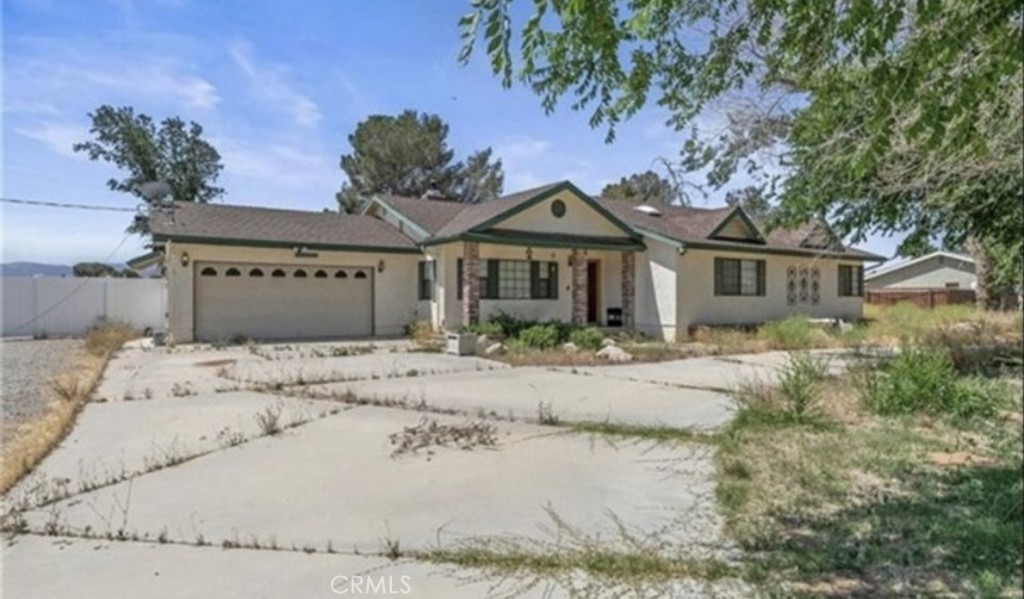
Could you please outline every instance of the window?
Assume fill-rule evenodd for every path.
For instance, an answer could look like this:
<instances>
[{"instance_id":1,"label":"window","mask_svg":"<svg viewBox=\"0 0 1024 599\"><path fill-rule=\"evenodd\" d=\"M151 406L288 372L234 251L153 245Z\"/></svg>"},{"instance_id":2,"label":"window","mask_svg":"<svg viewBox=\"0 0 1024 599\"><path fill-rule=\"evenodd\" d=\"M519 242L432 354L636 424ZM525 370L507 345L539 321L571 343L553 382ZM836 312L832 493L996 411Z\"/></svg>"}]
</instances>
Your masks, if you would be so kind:
<instances>
[{"instance_id":1,"label":"window","mask_svg":"<svg viewBox=\"0 0 1024 599\"><path fill-rule=\"evenodd\" d=\"M433 299L433 292L436 268L436 261L420 261L418 264L418 298L421 300L429 300Z\"/></svg>"},{"instance_id":2,"label":"window","mask_svg":"<svg viewBox=\"0 0 1024 599\"><path fill-rule=\"evenodd\" d=\"M264 275L263 271L258 268L254 268L249 271L249 276L252 277L263 277Z\"/></svg>"},{"instance_id":3,"label":"window","mask_svg":"<svg viewBox=\"0 0 1024 599\"><path fill-rule=\"evenodd\" d=\"M328 276L325 270L317 270L314 275L315 278L327 278Z\"/></svg>"},{"instance_id":4,"label":"window","mask_svg":"<svg viewBox=\"0 0 1024 599\"><path fill-rule=\"evenodd\" d=\"M530 261L517 260L500 260L498 264L498 297L502 299L527 299L531 297Z\"/></svg>"},{"instance_id":5,"label":"window","mask_svg":"<svg viewBox=\"0 0 1024 599\"><path fill-rule=\"evenodd\" d=\"M839 265L838 280L839 285L838 294L841 297L861 297L863 294L863 266Z\"/></svg>"},{"instance_id":6,"label":"window","mask_svg":"<svg viewBox=\"0 0 1024 599\"><path fill-rule=\"evenodd\" d=\"M520 260L480 260L478 274L479 278L480 299L558 299L558 263ZM457 279L456 296L459 301L463 299L462 279L463 275L463 260L458 258L456 265L456 275Z\"/></svg>"},{"instance_id":7,"label":"window","mask_svg":"<svg viewBox=\"0 0 1024 599\"><path fill-rule=\"evenodd\" d=\"M201 276L217 276L217 270L212 267L204 267L201 272Z\"/></svg>"},{"instance_id":8,"label":"window","mask_svg":"<svg viewBox=\"0 0 1024 599\"><path fill-rule=\"evenodd\" d=\"M367 277L366 272L360 270L355 273L354 278L359 279L366 279Z\"/></svg>"},{"instance_id":9,"label":"window","mask_svg":"<svg viewBox=\"0 0 1024 599\"><path fill-rule=\"evenodd\" d=\"M293 277L298 278L305 278L308 276L307 275L306 271L302 269L298 269L293 273Z\"/></svg>"},{"instance_id":10,"label":"window","mask_svg":"<svg viewBox=\"0 0 1024 599\"><path fill-rule=\"evenodd\" d=\"M765 260L743 260L737 259L715 258L714 267L714 295L719 296L765 296Z\"/></svg>"},{"instance_id":11,"label":"window","mask_svg":"<svg viewBox=\"0 0 1024 599\"><path fill-rule=\"evenodd\" d=\"M958 289L960 286L958 282L948 282L946 283L945 284L945 288L950 289Z\"/></svg>"},{"instance_id":12,"label":"window","mask_svg":"<svg viewBox=\"0 0 1024 599\"><path fill-rule=\"evenodd\" d=\"M271 277L278 278L282 278L286 276L286 273L281 269L275 269L272 273Z\"/></svg>"},{"instance_id":13,"label":"window","mask_svg":"<svg viewBox=\"0 0 1024 599\"><path fill-rule=\"evenodd\" d=\"M348 274L343 270L339 270L334 274L335 278L348 278Z\"/></svg>"},{"instance_id":14,"label":"window","mask_svg":"<svg viewBox=\"0 0 1024 599\"><path fill-rule=\"evenodd\" d=\"M241 275L241 273L239 269L232 267L226 271L225 276L230 277L237 277Z\"/></svg>"}]
</instances>

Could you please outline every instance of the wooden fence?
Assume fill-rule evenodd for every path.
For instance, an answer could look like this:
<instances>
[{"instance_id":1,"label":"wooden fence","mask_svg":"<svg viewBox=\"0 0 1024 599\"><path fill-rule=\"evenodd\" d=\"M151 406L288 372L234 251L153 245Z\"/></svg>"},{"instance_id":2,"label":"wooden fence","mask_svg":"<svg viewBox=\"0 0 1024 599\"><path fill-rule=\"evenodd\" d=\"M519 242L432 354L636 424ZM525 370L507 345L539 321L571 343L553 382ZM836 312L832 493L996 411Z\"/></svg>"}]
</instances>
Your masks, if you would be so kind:
<instances>
[{"instance_id":1,"label":"wooden fence","mask_svg":"<svg viewBox=\"0 0 1024 599\"><path fill-rule=\"evenodd\" d=\"M902 289L887 289L867 290L865 298L866 303L888 306L900 303L912 303L923 308L933 308L937 306L956 304L970 304L975 302L975 292L970 289L943 289L921 288L906 288Z\"/></svg>"}]
</instances>

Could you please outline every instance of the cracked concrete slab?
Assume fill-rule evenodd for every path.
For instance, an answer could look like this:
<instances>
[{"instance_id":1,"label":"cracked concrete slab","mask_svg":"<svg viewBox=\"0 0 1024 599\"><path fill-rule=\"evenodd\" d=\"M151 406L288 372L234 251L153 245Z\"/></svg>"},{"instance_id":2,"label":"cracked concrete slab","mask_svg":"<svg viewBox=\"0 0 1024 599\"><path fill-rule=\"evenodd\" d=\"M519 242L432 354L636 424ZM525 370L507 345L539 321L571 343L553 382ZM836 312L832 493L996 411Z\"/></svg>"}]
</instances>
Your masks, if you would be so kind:
<instances>
[{"instance_id":1,"label":"cracked concrete slab","mask_svg":"<svg viewBox=\"0 0 1024 599\"><path fill-rule=\"evenodd\" d=\"M733 402L727 395L709 390L676 388L663 385L581 374L545 368L516 368L483 372L470 372L424 377L363 381L308 387L312 393L344 393L349 390L362 398L403 399L414 403L422 400L431 406L474 413L481 412L505 417L511 415L518 419L537 419L539 404L544 404L556 417L565 422L598 421L708 429L720 426L730 420ZM626 375L625 367L606 367L605 370L619 370Z\"/></svg>"},{"instance_id":2,"label":"cracked concrete slab","mask_svg":"<svg viewBox=\"0 0 1024 599\"><path fill-rule=\"evenodd\" d=\"M667 543L677 555L716 555L727 546L720 533L722 522L714 501L712 449L701 445L681 446L631 442L615 444L606 439L520 423L497 423L499 445L494 449L441 448L429 459L424 453L393 458L388 436L416 423L425 415L405 410L360 407L292 429L276 437L266 437L57 503L56 508L30 512L26 519L39 531L58 513L61 526L101 533L114 527L154 539L163 531L173 540L192 541L200 534L209 542L256 539L288 545L324 547L329 540L334 547L365 552L380 551L384 538L397 539L403 548L423 549L472 537L517 537L552 541L570 532L614 546L623 543L618 522L633 534ZM569 528L558 528L550 514L562 517ZM443 423L465 422L461 417L437 417Z\"/></svg>"},{"instance_id":3,"label":"cracked concrete slab","mask_svg":"<svg viewBox=\"0 0 1024 599\"><path fill-rule=\"evenodd\" d=\"M39 482L65 478L69 488L74 489L84 482L105 480L112 476L139 471L154 463L213 450L243 438L248 439L262 434L255 416L269 408L280 411L282 424L315 418L348 407L335 403L249 392L233 392L176 399L87 404L79 415L74 429L33 473L19 484L11 494L13 498L22 495Z\"/></svg>"}]
</instances>

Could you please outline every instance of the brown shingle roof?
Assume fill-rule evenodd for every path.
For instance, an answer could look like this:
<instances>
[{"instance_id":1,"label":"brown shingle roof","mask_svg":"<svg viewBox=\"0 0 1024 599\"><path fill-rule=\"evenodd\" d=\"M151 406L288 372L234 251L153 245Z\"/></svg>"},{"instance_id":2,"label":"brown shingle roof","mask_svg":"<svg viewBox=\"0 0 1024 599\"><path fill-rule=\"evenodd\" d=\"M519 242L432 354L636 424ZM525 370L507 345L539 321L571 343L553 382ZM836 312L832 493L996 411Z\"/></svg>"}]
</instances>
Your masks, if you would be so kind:
<instances>
[{"instance_id":1,"label":"brown shingle roof","mask_svg":"<svg viewBox=\"0 0 1024 599\"><path fill-rule=\"evenodd\" d=\"M388 195L378 198L383 202L415 223L432 235L436 233L453 219L458 214L473 205L449 201Z\"/></svg>"},{"instance_id":2,"label":"brown shingle roof","mask_svg":"<svg viewBox=\"0 0 1024 599\"><path fill-rule=\"evenodd\" d=\"M218 204L202 204L190 202L176 202L173 216L159 212L151 218L150 227L155 237L197 240L293 244L314 247L348 247L416 251L415 243L392 226L372 216L351 215Z\"/></svg>"},{"instance_id":3,"label":"brown shingle roof","mask_svg":"<svg viewBox=\"0 0 1024 599\"><path fill-rule=\"evenodd\" d=\"M760 248L787 250L811 254L826 253L848 255L852 257L880 259L877 255L854 248L848 248L838 245L828 249L810 247L804 243L810 236L813 241L820 241L819 225L810 222L795 228L787 229L777 228L766 234L764 244L725 240L708 237L714 230L732 211L732 207L707 209L678 206L656 206L662 216L653 216L635 209L635 204L613 199L600 199L601 204L618 218L631 226L652 232L684 243L712 245L739 249L744 248L756 251ZM764 227L757 224L764 235Z\"/></svg>"}]
</instances>

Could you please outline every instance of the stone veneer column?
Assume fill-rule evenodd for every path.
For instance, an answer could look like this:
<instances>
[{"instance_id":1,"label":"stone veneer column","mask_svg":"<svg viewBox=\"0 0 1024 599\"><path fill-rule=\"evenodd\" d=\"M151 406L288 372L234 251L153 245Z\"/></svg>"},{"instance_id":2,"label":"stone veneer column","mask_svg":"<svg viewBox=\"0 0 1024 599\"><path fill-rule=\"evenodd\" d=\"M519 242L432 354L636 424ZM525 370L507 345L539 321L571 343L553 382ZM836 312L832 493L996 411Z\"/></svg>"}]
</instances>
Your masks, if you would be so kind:
<instances>
[{"instance_id":1,"label":"stone veneer column","mask_svg":"<svg viewBox=\"0 0 1024 599\"><path fill-rule=\"evenodd\" d=\"M635 252L622 252L621 257L621 285L622 307L622 324L624 329L631 330L635 327Z\"/></svg>"},{"instance_id":2,"label":"stone veneer column","mask_svg":"<svg viewBox=\"0 0 1024 599\"><path fill-rule=\"evenodd\" d=\"M587 262L583 256L579 251L574 249L571 254L572 264L571 280L572 322L579 325L586 324L587 314L587 299L588 295L587 282Z\"/></svg>"},{"instance_id":3,"label":"stone veneer column","mask_svg":"<svg viewBox=\"0 0 1024 599\"><path fill-rule=\"evenodd\" d=\"M462 280L458 282L462 289L462 325L478 324L479 320L480 281L479 272L479 245L475 242L463 242L463 259Z\"/></svg>"}]
</instances>

